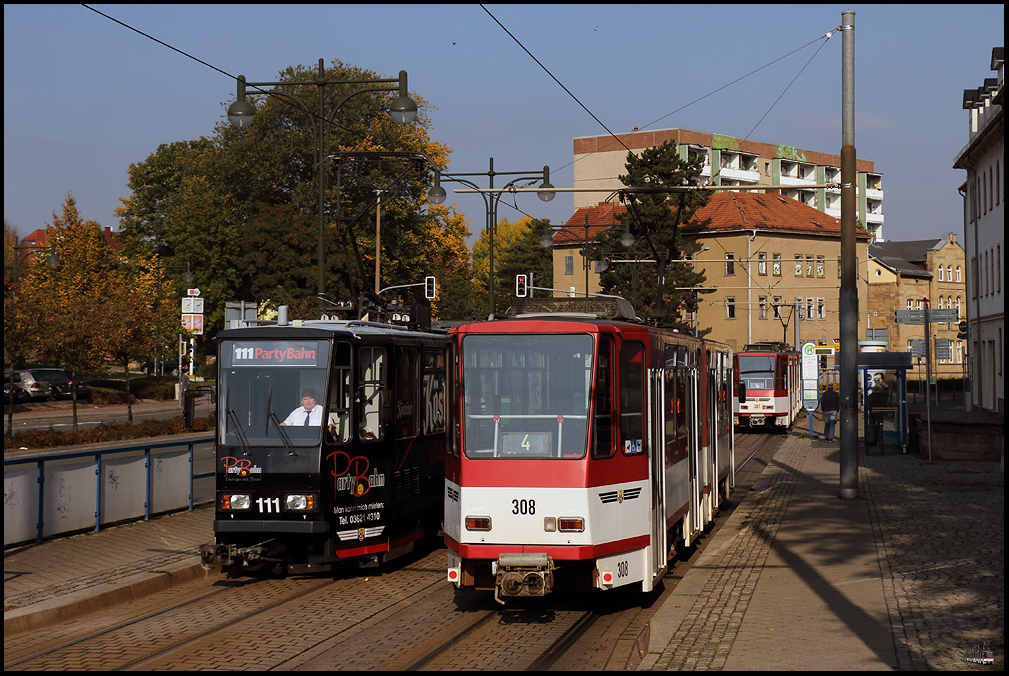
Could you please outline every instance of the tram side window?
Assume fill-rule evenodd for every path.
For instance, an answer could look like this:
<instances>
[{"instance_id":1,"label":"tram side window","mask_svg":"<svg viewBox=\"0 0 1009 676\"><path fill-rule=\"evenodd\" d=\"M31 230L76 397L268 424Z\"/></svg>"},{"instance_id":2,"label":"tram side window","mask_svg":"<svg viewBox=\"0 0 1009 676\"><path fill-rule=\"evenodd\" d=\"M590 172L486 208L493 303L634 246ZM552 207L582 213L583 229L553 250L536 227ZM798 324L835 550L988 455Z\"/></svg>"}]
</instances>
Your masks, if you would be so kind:
<instances>
[{"instance_id":1,"label":"tram side window","mask_svg":"<svg viewBox=\"0 0 1009 676\"><path fill-rule=\"evenodd\" d=\"M666 446L665 453L668 462L675 449L677 423L676 372L676 347L666 345L664 359L664 377L665 381L664 394L664 410L665 442Z\"/></svg>"},{"instance_id":2,"label":"tram side window","mask_svg":"<svg viewBox=\"0 0 1009 676\"><path fill-rule=\"evenodd\" d=\"M366 441L375 441L382 440L384 433L384 425L382 424L383 404L387 395L385 386L386 378L386 357L384 348L374 347L362 347L359 354L360 395L361 411L359 432L359 439Z\"/></svg>"},{"instance_id":3,"label":"tram side window","mask_svg":"<svg viewBox=\"0 0 1009 676\"><path fill-rule=\"evenodd\" d=\"M418 363L418 349L411 347L400 346L396 348L397 353L397 363L395 367L395 409L394 413L396 438L400 439L416 437L417 433L417 395L418 379L417 375Z\"/></svg>"},{"instance_id":4,"label":"tram side window","mask_svg":"<svg viewBox=\"0 0 1009 676\"><path fill-rule=\"evenodd\" d=\"M428 350L423 353L423 394L422 430L424 434L444 433L446 426L447 401L446 384L446 360L444 352L436 352Z\"/></svg>"},{"instance_id":5,"label":"tram side window","mask_svg":"<svg viewBox=\"0 0 1009 676\"><path fill-rule=\"evenodd\" d=\"M614 451L614 442L612 374L614 364L613 353L613 340L611 335L601 334L599 338L598 353L595 366L595 386L593 398L594 421L592 434L591 457L597 459L608 458L612 456Z\"/></svg>"},{"instance_id":6,"label":"tram side window","mask_svg":"<svg viewBox=\"0 0 1009 676\"><path fill-rule=\"evenodd\" d=\"M332 382L328 409L329 431L328 440L337 443L350 443L352 436L351 413L352 391L352 372L351 347L349 343L339 342L335 347Z\"/></svg>"},{"instance_id":7,"label":"tram side window","mask_svg":"<svg viewBox=\"0 0 1009 676\"><path fill-rule=\"evenodd\" d=\"M644 398L643 389L645 381L645 353L644 344L636 341L626 341L621 344L620 357L620 403L621 437L625 454L635 454L644 452L645 437L643 427L643 406Z\"/></svg>"}]
</instances>

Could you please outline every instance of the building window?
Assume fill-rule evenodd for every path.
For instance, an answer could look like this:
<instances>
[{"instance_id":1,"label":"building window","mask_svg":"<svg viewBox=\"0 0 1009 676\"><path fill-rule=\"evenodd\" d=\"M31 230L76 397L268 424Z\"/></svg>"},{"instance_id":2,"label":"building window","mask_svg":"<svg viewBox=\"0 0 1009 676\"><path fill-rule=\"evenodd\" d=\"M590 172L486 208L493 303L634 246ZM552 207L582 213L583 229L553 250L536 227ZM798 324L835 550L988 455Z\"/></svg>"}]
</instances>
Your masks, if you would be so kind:
<instances>
[{"instance_id":1,"label":"building window","mask_svg":"<svg viewBox=\"0 0 1009 676\"><path fill-rule=\"evenodd\" d=\"M735 264L734 253L725 253L725 276L735 276Z\"/></svg>"},{"instance_id":2,"label":"building window","mask_svg":"<svg viewBox=\"0 0 1009 676\"><path fill-rule=\"evenodd\" d=\"M956 363L961 364L963 363L963 341L956 341Z\"/></svg>"},{"instance_id":3,"label":"building window","mask_svg":"<svg viewBox=\"0 0 1009 676\"><path fill-rule=\"evenodd\" d=\"M806 318L803 311L803 302L801 297L795 297L794 300L794 306L793 304L794 312L798 312L798 320L805 320Z\"/></svg>"},{"instance_id":4,"label":"building window","mask_svg":"<svg viewBox=\"0 0 1009 676\"><path fill-rule=\"evenodd\" d=\"M826 320L825 300L824 298L817 298L817 318L820 320Z\"/></svg>"},{"instance_id":5,"label":"building window","mask_svg":"<svg viewBox=\"0 0 1009 676\"><path fill-rule=\"evenodd\" d=\"M574 275L573 256L564 256L564 275Z\"/></svg>"},{"instance_id":6,"label":"building window","mask_svg":"<svg viewBox=\"0 0 1009 676\"><path fill-rule=\"evenodd\" d=\"M942 282L943 280L944 282L944 269L942 265L938 265L938 281Z\"/></svg>"},{"instance_id":7,"label":"building window","mask_svg":"<svg viewBox=\"0 0 1009 676\"><path fill-rule=\"evenodd\" d=\"M767 320L767 296L759 296L758 319Z\"/></svg>"},{"instance_id":8,"label":"building window","mask_svg":"<svg viewBox=\"0 0 1009 676\"><path fill-rule=\"evenodd\" d=\"M772 300L773 314L773 318L779 321L782 317L781 313L782 297L778 296L774 296Z\"/></svg>"},{"instance_id":9,"label":"building window","mask_svg":"<svg viewBox=\"0 0 1009 676\"><path fill-rule=\"evenodd\" d=\"M908 299L907 302L907 310L912 310L913 308L913 301L910 299Z\"/></svg>"},{"instance_id":10,"label":"building window","mask_svg":"<svg viewBox=\"0 0 1009 676\"><path fill-rule=\"evenodd\" d=\"M813 267L813 254L806 254L806 278L813 278L814 274Z\"/></svg>"},{"instance_id":11,"label":"building window","mask_svg":"<svg viewBox=\"0 0 1009 676\"><path fill-rule=\"evenodd\" d=\"M961 269L959 265L958 265L955 270L956 272L955 281L959 283L960 281L961 283Z\"/></svg>"},{"instance_id":12,"label":"building window","mask_svg":"<svg viewBox=\"0 0 1009 676\"><path fill-rule=\"evenodd\" d=\"M726 316L727 319L735 319L736 317L735 300L734 296L727 296L725 300Z\"/></svg>"},{"instance_id":13,"label":"building window","mask_svg":"<svg viewBox=\"0 0 1009 676\"><path fill-rule=\"evenodd\" d=\"M767 275L767 260L766 253L762 252L758 254L758 275L765 276Z\"/></svg>"},{"instance_id":14,"label":"building window","mask_svg":"<svg viewBox=\"0 0 1009 676\"><path fill-rule=\"evenodd\" d=\"M951 282L953 281L953 277L952 266L948 264L946 271L946 280L947 282Z\"/></svg>"},{"instance_id":15,"label":"building window","mask_svg":"<svg viewBox=\"0 0 1009 676\"><path fill-rule=\"evenodd\" d=\"M802 277L803 269L802 254L795 254L795 277Z\"/></svg>"},{"instance_id":16,"label":"building window","mask_svg":"<svg viewBox=\"0 0 1009 676\"><path fill-rule=\"evenodd\" d=\"M815 317L814 312L814 298L810 297L806 297L806 302L805 317L810 320L811 320Z\"/></svg>"},{"instance_id":17,"label":"building window","mask_svg":"<svg viewBox=\"0 0 1009 676\"><path fill-rule=\"evenodd\" d=\"M820 255L817 255L817 260L816 277L822 280L825 276L825 263L824 256Z\"/></svg>"},{"instance_id":18,"label":"building window","mask_svg":"<svg viewBox=\"0 0 1009 676\"><path fill-rule=\"evenodd\" d=\"M782 273L781 266L781 253L772 253L772 272L773 276L780 277Z\"/></svg>"},{"instance_id":19,"label":"building window","mask_svg":"<svg viewBox=\"0 0 1009 676\"><path fill-rule=\"evenodd\" d=\"M837 262L837 278L841 280L842 266L841 257L839 256L838 255Z\"/></svg>"}]
</instances>

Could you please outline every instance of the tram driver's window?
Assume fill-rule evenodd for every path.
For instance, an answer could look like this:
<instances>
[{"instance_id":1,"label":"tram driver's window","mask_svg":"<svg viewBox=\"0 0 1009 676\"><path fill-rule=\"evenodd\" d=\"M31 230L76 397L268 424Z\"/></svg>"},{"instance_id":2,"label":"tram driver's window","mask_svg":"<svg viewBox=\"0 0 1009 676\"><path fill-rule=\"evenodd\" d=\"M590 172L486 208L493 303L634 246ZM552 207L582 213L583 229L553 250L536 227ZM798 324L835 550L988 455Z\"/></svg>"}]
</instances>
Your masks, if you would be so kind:
<instances>
[{"instance_id":1,"label":"tram driver's window","mask_svg":"<svg viewBox=\"0 0 1009 676\"><path fill-rule=\"evenodd\" d=\"M352 436L351 413L352 391L352 377L351 348L349 343L340 342L336 346L333 364L332 381L328 410L329 440L335 443L350 443Z\"/></svg>"},{"instance_id":2,"label":"tram driver's window","mask_svg":"<svg viewBox=\"0 0 1009 676\"><path fill-rule=\"evenodd\" d=\"M386 359L384 349L376 347L362 347L359 354L360 394L361 414L358 432L359 438L364 441L377 441L383 438L382 410L386 395L385 385L386 379Z\"/></svg>"}]
</instances>

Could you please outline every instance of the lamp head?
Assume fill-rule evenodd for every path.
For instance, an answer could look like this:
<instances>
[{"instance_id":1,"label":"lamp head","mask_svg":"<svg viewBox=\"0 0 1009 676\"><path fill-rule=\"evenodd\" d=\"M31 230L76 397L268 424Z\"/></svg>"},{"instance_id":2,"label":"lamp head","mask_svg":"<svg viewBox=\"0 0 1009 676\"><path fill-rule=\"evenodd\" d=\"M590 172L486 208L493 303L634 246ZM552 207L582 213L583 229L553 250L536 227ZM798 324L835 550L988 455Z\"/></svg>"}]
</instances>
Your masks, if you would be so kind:
<instances>
[{"instance_id":1,"label":"lamp head","mask_svg":"<svg viewBox=\"0 0 1009 676\"><path fill-rule=\"evenodd\" d=\"M413 121L417 115L417 105L410 97L401 95L394 100L390 106L389 113L397 124L407 124Z\"/></svg>"},{"instance_id":2,"label":"lamp head","mask_svg":"<svg viewBox=\"0 0 1009 676\"><path fill-rule=\"evenodd\" d=\"M545 202L549 202L554 198L556 193L551 190L555 187L549 182L549 167L545 165L543 170L544 174L544 180L540 188L542 190L549 190L549 192L538 192L537 194L540 199Z\"/></svg>"},{"instance_id":3,"label":"lamp head","mask_svg":"<svg viewBox=\"0 0 1009 676\"><path fill-rule=\"evenodd\" d=\"M245 99L245 80L244 76L238 76L238 93L237 100L228 108L228 118L230 123L235 127L240 129L245 128L253 124L256 112L255 107Z\"/></svg>"}]
</instances>

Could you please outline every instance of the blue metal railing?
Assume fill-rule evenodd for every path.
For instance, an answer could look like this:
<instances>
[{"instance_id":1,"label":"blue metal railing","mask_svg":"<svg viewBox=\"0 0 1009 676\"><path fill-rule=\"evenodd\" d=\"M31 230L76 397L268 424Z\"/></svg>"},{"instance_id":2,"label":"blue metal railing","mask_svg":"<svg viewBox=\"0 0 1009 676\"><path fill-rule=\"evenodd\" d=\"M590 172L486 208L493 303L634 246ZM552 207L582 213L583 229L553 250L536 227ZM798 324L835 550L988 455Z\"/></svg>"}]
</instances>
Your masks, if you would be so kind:
<instances>
[{"instance_id":1,"label":"blue metal railing","mask_svg":"<svg viewBox=\"0 0 1009 676\"><path fill-rule=\"evenodd\" d=\"M194 474L194 448L197 444L212 443L214 439L213 435L184 441L170 441L83 451L72 451L33 456L23 456L4 459L4 467L36 463L38 470L38 501L37 542L42 542L45 522L45 467L49 462L93 457L96 463L95 512L95 531L99 531L102 521L101 500L102 502L103 457L112 454L120 454L139 451L145 451L145 463L146 483L144 503L144 521L151 517L151 492L152 488L151 465L151 450L188 446L189 478L188 507L191 511L194 506L194 480L215 476L213 471L199 474ZM9 506L6 502L7 498L5 493L5 512Z\"/></svg>"}]
</instances>

